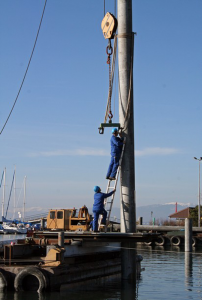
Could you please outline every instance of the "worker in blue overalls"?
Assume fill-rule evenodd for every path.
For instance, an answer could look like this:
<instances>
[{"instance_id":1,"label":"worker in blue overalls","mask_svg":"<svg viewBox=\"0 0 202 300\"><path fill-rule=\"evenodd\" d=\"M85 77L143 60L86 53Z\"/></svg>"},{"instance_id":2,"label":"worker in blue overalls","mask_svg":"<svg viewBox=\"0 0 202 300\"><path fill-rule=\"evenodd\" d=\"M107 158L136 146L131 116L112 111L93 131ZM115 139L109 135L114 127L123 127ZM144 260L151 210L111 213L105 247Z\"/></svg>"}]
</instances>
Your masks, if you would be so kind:
<instances>
[{"instance_id":1,"label":"worker in blue overalls","mask_svg":"<svg viewBox=\"0 0 202 300\"><path fill-rule=\"evenodd\" d=\"M106 222L107 212L104 208L104 199L110 197L115 191L115 189L109 193L105 194L106 193L101 193L101 189L99 186L95 186L94 189L95 194L94 195L93 213L94 213L93 227L93 231L96 232L98 232L98 223L99 215L103 215L102 221L101 223L105 225L106 225Z\"/></svg>"},{"instance_id":2,"label":"worker in blue overalls","mask_svg":"<svg viewBox=\"0 0 202 300\"><path fill-rule=\"evenodd\" d=\"M117 170L119 165L119 161L121 156L122 147L124 142L124 139L122 138L120 133L119 133L117 128L113 128L112 131L112 136L110 140L111 148L111 159L107 173L106 178L106 179L115 180ZM120 137L117 136L119 135Z\"/></svg>"}]
</instances>

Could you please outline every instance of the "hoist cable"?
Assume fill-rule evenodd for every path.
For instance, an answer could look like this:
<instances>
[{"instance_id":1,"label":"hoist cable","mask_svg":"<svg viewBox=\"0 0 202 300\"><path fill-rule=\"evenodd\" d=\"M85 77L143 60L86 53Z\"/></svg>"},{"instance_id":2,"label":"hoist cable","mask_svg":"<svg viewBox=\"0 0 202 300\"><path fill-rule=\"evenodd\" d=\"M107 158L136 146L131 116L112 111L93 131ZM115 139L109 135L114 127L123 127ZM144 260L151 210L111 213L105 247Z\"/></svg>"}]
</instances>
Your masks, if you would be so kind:
<instances>
[{"instance_id":1,"label":"hoist cable","mask_svg":"<svg viewBox=\"0 0 202 300\"><path fill-rule=\"evenodd\" d=\"M26 70L21 84L17 95L13 105L9 114L6 120L2 129L1 130L0 135L1 135L9 119L14 108L20 93L23 85L29 68L32 58L35 48L37 41L41 26L45 10L46 6L47 0L45 0L45 2L41 18L37 33L34 44L31 54Z\"/></svg>"},{"instance_id":2,"label":"hoist cable","mask_svg":"<svg viewBox=\"0 0 202 300\"><path fill-rule=\"evenodd\" d=\"M108 97L106 111L104 121L104 123L106 123L108 116L109 109L111 101L112 92L113 84L114 75L115 67L117 45L117 39L115 34L114 41L114 48L112 61L111 72L111 80L110 78L111 84L111 91L109 88Z\"/></svg>"},{"instance_id":3,"label":"hoist cable","mask_svg":"<svg viewBox=\"0 0 202 300\"><path fill-rule=\"evenodd\" d=\"M115 81L114 96L114 108L113 113L115 118L115 106L116 92L116 72L115 74ZM114 0L114 15L116 19L116 14L117 16L116 11L116 0ZM116 64L116 59L115 61L115 66ZM115 71L115 67L114 65L114 69Z\"/></svg>"}]
</instances>

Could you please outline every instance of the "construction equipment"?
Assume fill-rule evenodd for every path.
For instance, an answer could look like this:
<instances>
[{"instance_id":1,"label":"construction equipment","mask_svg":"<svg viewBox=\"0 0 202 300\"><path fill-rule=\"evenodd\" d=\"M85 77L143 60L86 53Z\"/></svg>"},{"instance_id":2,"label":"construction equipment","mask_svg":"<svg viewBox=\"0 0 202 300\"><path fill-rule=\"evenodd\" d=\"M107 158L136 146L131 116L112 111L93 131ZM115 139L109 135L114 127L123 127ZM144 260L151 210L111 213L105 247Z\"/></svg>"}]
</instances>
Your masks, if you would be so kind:
<instances>
[{"instance_id":1,"label":"construction equipment","mask_svg":"<svg viewBox=\"0 0 202 300\"><path fill-rule=\"evenodd\" d=\"M120 171L123 155L125 147L126 138L124 138L124 143L122 149L121 156L119 162L119 166L117 170L115 181L108 180L107 188L106 193L108 193L113 190L116 190L118 179ZM105 228L107 227L110 221L110 219L113 203L115 195L115 193L113 193L111 197L105 199L104 203L104 207L107 212L106 226ZM102 226L101 221L102 223L102 215L99 216L98 225L98 229L99 231ZM113 183L114 183L112 187L111 184Z\"/></svg>"},{"instance_id":2,"label":"construction equipment","mask_svg":"<svg viewBox=\"0 0 202 300\"><path fill-rule=\"evenodd\" d=\"M47 219L47 229L54 230L67 230L72 231L79 230L88 231L90 227L91 217L89 214L88 209L85 205L79 209L74 209L76 208L70 209L51 209L48 214Z\"/></svg>"}]
</instances>

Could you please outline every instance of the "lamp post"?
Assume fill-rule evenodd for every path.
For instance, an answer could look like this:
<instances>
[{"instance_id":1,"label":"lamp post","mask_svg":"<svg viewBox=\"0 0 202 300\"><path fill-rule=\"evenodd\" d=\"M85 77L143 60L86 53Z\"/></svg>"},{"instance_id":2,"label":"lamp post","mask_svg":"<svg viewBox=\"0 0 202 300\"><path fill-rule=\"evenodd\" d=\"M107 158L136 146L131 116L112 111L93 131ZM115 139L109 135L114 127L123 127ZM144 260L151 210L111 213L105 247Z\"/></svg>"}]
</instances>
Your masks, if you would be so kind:
<instances>
[{"instance_id":1,"label":"lamp post","mask_svg":"<svg viewBox=\"0 0 202 300\"><path fill-rule=\"evenodd\" d=\"M200 208L200 162L202 161L202 157L198 158L194 157L194 159L199 161L199 180L198 195L198 227L200 227L200 221L201 217Z\"/></svg>"}]
</instances>

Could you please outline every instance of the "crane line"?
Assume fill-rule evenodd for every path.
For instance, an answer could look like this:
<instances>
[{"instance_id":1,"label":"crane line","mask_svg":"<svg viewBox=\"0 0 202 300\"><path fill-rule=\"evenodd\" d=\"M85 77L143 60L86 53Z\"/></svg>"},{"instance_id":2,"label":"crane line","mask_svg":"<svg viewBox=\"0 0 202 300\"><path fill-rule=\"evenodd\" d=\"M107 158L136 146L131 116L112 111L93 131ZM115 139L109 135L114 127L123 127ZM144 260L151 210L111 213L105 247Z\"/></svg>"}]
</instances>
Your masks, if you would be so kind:
<instances>
[{"instance_id":1,"label":"crane line","mask_svg":"<svg viewBox=\"0 0 202 300\"><path fill-rule=\"evenodd\" d=\"M21 84L17 95L13 105L9 114L0 132L0 136L1 135L9 119L14 108L20 93L23 85L29 68L32 58L34 52L38 37L42 22L44 14L47 1L48 0L45 0L45 2L41 18L37 33L34 44L32 51L27 67Z\"/></svg>"}]
</instances>

